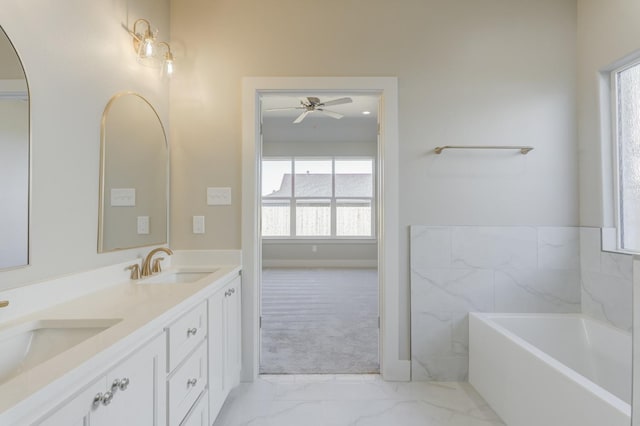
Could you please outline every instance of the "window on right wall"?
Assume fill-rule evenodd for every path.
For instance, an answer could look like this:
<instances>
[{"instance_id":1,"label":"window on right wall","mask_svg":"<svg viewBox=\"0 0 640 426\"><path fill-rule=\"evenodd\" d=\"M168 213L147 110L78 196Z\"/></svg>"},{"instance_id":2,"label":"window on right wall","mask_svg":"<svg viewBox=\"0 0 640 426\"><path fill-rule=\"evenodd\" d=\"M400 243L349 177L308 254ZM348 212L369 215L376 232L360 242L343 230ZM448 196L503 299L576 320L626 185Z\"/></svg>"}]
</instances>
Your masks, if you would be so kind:
<instances>
[{"instance_id":1,"label":"window on right wall","mask_svg":"<svg viewBox=\"0 0 640 426\"><path fill-rule=\"evenodd\" d=\"M612 71L611 77L613 99L612 105L613 115L612 120L615 146L614 153L614 171L617 239L619 248L625 251L640 252L640 60Z\"/></svg>"}]
</instances>

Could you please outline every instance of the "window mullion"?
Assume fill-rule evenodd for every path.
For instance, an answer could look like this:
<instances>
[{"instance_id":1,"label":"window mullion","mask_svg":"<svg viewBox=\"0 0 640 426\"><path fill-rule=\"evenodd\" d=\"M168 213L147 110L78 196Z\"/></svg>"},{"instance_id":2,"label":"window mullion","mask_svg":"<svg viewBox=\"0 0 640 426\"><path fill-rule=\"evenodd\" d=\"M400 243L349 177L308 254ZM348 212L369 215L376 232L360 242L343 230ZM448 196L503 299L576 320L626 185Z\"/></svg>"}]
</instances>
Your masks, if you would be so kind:
<instances>
[{"instance_id":1,"label":"window mullion","mask_svg":"<svg viewBox=\"0 0 640 426\"><path fill-rule=\"evenodd\" d=\"M337 233L337 209L335 195L336 191L335 176L335 157L332 157L332 192L330 200L330 229L331 227L330 233L332 237L336 237Z\"/></svg>"},{"instance_id":2,"label":"window mullion","mask_svg":"<svg viewBox=\"0 0 640 426\"><path fill-rule=\"evenodd\" d=\"M291 194L290 211L290 234L294 239L297 235L296 234L296 195L295 182L296 180L295 157L291 157L292 182Z\"/></svg>"}]
</instances>

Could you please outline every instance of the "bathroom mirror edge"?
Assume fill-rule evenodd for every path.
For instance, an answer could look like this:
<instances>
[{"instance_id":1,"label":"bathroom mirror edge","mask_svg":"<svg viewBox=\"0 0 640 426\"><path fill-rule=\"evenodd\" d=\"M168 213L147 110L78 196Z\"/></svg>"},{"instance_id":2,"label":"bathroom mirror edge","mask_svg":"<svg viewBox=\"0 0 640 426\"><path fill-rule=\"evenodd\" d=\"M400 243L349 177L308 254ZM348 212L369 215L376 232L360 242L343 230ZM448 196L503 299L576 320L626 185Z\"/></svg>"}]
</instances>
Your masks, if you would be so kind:
<instances>
[{"instance_id":1,"label":"bathroom mirror edge","mask_svg":"<svg viewBox=\"0 0 640 426\"><path fill-rule=\"evenodd\" d=\"M32 175L33 171L32 158L31 98L31 90L24 62L15 45L2 26L0 26L0 38L3 38L8 51L13 53L15 60L15 68L19 69L21 76L15 76L7 79L0 77L0 81L17 82L21 84L7 84L7 88L1 88L0 92L4 91L8 96L0 96L0 99L4 99L26 101L26 109L23 116L25 120L25 132L24 132L26 152L23 154L26 158L26 183L23 187L26 188L26 197L23 196L24 207L26 214L18 213L27 220L23 225L23 230L24 234L21 239L22 243L18 242L18 246L23 243L24 247L21 260L6 265L0 264L0 272L22 269L31 266L31 224L32 202ZM8 57L6 62L10 62L12 58ZM0 252L4 248L0 245Z\"/></svg>"},{"instance_id":2,"label":"bathroom mirror edge","mask_svg":"<svg viewBox=\"0 0 640 426\"><path fill-rule=\"evenodd\" d=\"M158 112L148 99L140 94L132 91L123 91L117 93L110 98L106 105L101 119L100 146L99 189L98 224L98 231L97 252L101 254L153 246L168 244L169 226L169 175L170 171L169 158L169 145L165 128ZM107 188L106 183L107 179L108 157L107 147L108 143L108 123L109 115L117 101L129 96L138 99L151 111L162 137L162 146L164 150L164 159L162 169L163 174L161 195L164 200L161 214L164 225L159 228L162 232L150 233L155 240L129 244L125 243L114 247L106 245L107 232L113 232L113 229L109 229L106 217L107 201Z\"/></svg>"}]
</instances>

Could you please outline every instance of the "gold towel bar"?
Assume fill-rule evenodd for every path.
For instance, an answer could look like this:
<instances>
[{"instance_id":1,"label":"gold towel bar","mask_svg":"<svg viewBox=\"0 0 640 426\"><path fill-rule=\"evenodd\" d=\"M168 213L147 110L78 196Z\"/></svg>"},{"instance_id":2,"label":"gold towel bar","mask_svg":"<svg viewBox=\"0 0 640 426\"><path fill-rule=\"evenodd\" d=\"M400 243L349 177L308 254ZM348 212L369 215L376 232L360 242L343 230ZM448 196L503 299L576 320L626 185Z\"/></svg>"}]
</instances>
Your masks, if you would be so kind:
<instances>
[{"instance_id":1,"label":"gold towel bar","mask_svg":"<svg viewBox=\"0 0 640 426\"><path fill-rule=\"evenodd\" d=\"M520 150L521 154L525 155L535 148L528 146L455 146L445 145L447 146L436 147L434 150L436 154L441 154L443 150L448 149L507 149L513 149Z\"/></svg>"},{"instance_id":2,"label":"gold towel bar","mask_svg":"<svg viewBox=\"0 0 640 426\"><path fill-rule=\"evenodd\" d=\"M9 301L5 300L4 301L0 301L0 308L3 308L8 306L9 305Z\"/></svg>"}]
</instances>

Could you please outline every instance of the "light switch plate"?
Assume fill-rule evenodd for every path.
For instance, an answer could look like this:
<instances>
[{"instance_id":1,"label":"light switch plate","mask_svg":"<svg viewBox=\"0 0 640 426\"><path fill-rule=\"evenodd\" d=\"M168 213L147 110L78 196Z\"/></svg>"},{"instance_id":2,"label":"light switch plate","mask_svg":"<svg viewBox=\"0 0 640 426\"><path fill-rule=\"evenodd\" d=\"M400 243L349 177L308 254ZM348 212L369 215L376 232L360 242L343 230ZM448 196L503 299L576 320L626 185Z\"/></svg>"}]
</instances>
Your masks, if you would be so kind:
<instances>
[{"instance_id":1,"label":"light switch plate","mask_svg":"<svg viewBox=\"0 0 640 426\"><path fill-rule=\"evenodd\" d=\"M149 216L138 216L137 219L137 233L140 234L149 234Z\"/></svg>"},{"instance_id":2,"label":"light switch plate","mask_svg":"<svg viewBox=\"0 0 640 426\"><path fill-rule=\"evenodd\" d=\"M231 205L231 187L207 187L207 205Z\"/></svg>"},{"instance_id":3,"label":"light switch plate","mask_svg":"<svg viewBox=\"0 0 640 426\"><path fill-rule=\"evenodd\" d=\"M205 232L205 220L204 216L193 216L193 233L196 234L204 234Z\"/></svg>"},{"instance_id":4,"label":"light switch plate","mask_svg":"<svg viewBox=\"0 0 640 426\"><path fill-rule=\"evenodd\" d=\"M135 188L112 188L110 192L110 205L116 207L131 207L136 205L136 192Z\"/></svg>"}]
</instances>

